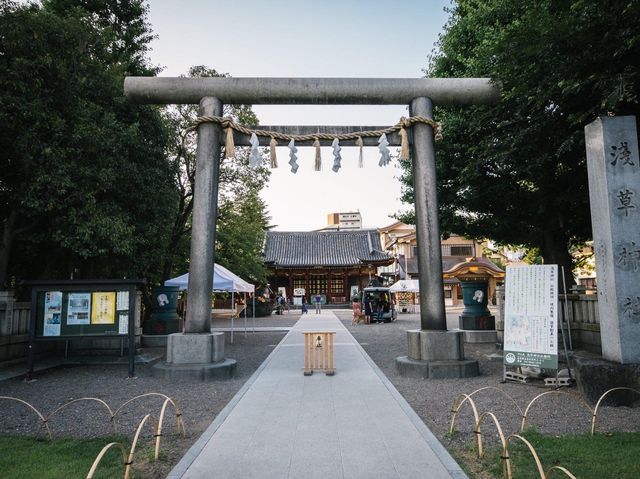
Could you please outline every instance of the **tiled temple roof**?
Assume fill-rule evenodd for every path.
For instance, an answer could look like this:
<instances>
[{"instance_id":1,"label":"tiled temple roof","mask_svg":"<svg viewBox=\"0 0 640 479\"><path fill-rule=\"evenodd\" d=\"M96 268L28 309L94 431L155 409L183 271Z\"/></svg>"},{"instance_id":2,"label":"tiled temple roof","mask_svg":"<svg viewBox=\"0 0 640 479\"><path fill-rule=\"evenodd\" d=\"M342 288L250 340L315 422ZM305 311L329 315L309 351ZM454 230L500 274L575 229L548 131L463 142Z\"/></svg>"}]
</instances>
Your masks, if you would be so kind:
<instances>
[{"instance_id":1,"label":"tiled temple roof","mask_svg":"<svg viewBox=\"0 0 640 479\"><path fill-rule=\"evenodd\" d=\"M382 250L377 230L369 229L360 230L299 232L284 232L272 231L266 233L264 254L266 266L291 267L328 266L354 266L371 264L384 265L393 263L393 257Z\"/></svg>"},{"instance_id":2,"label":"tiled temple roof","mask_svg":"<svg viewBox=\"0 0 640 479\"><path fill-rule=\"evenodd\" d=\"M442 262L443 274L454 272L456 268L466 263L467 258L459 256L442 256ZM487 258L475 258L473 264L469 264L484 267L498 274L505 272ZM406 263L408 274L412 276L418 275L418 269L417 258L413 257L411 258L407 258ZM401 271L401 276L404 276L404 272L405 264L404 255L400 255L398 263Z\"/></svg>"}]
</instances>

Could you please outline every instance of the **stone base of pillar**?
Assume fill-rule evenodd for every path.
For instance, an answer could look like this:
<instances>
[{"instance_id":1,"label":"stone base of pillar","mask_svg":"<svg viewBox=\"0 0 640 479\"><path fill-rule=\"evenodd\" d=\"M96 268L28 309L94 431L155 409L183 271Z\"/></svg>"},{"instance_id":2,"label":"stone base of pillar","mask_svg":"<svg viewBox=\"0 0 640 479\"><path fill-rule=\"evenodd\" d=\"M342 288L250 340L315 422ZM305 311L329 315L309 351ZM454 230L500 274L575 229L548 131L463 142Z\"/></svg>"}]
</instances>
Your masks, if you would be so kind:
<instances>
[{"instance_id":1,"label":"stone base of pillar","mask_svg":"<svg viewBox=\"0 0 640 479\"><path fill-rule=\"evenodd\" d=\"M166 348L168 335L149 335L141 334L141 347L146 348L159 348L163 347Z\"/></svg>"},{"instance_id":2,"label":"stone base of pillar","mask_svg":"<svg viewBox=\"0 0 640 479\"><path fill-rule=\"evenodd\" d=\"M477 360L438 361L425 361L412 359L407 356L396 357L396 366L400 375L404 377L427 379L444 379L474 377L479 375L479 365Z\"/></svg>"},{"instance_id":3,"label":"stone base of pillar","mask_svg":"<svg viewBox=\"0 0 640 479\"><path fill-rule=\"evenodd\" d=\"M640 364L621 364L597 357L587 357L573 356L573 368L578 389L581 393L591 404L595 404L606 391L618 387L625 387L640 390ZM638 394L627 390L619 390L608 395L604 401L604 405L619 406L631 406L638 398Z\"/></svg>"},{"instance_id":4,"label":"stone base of pillar","mask_svg":"<svg viewBox=\"0 0 640 479\"><path fill-rule=\"evenodd\" d=\"M408 344L408 355L396 358L396 365L401 376L427 378L452 378L473 377L479 375L479 366L477 360L466 360L464 356L463 331L436 331L408 330L407 334Z\"/></svg>"},{"instance_id":5,"label":"stone base of pillar","mask_svg":"<svg viewBox=\"0 0 640 479\"><path fill-rule=\"evenodd\" d=\"M459 329L466 330L496 330L495 317L491 315L480 316L473 314L466 314L464 313L459 316Z\"/></svg>"},{"instance_id":6,"label":"stone base of pillar","mask_svg":"<svg viewBox=\"0 0 640 479\"><path fill-rule=\"evenodd\" d=\"M174 333L167 336L167 361L158 363L152 369L153 375L169 379L186 377L203 380L224 379L233 377L237 361L224 357L224 344L225 340L224 333L219 332L215 333L193 334Z\"/></svg>"},{"instance_id":7,"label":"stone base of pillar","mask_svg":"<svg viewBox=\"0 0 640 479\"><path fill-rule=\"evenodd\" d=\"M477 330L463 330L463 341L466 343L480 344L485 343L496 343L498 340L497 331Z\"/></svg>"}]
</instances>

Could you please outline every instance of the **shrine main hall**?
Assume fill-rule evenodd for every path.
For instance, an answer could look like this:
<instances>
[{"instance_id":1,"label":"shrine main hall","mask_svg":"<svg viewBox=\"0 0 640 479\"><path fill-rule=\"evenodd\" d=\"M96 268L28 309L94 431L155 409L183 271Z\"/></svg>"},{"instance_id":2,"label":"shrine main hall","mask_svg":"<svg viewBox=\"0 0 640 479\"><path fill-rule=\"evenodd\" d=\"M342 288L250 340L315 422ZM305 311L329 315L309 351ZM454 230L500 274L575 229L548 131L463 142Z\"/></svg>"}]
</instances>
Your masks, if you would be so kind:
<instances>
[{"instance_id":1,"label":"shrine main hall","mask_svg":"<svg viewBox=\"0 0 640 479\"><path fill-rule=\"evenodd\" d=\"M343 304L349 302L353 291L364 289L376 275L378 267L390 265L394 262L393 256L382 250L379 233L375 228L343 231L282 232L274 231L267 232L264 251L270 286L273 291L277 291L281 288L285 288L287 298L292 298L294 289L304 288L306 301L316 295L324 295L328 304Z\"/></svg>"}]
</instances>

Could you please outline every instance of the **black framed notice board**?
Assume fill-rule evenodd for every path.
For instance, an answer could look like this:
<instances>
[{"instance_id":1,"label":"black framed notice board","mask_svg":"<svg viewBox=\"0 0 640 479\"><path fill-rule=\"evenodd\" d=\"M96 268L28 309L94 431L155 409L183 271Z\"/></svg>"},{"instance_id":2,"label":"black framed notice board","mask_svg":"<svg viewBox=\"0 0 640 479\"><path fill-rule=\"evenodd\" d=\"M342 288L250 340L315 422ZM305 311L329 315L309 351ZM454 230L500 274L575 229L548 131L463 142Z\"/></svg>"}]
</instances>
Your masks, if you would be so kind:
<instances>
[{"instance_id":1,"label":"black framed notice board","mask_svg":"<svg viewBox=\"0 0 640 479\"><path fill-rule=\"evenodd\" d=\"M134 377L136 299L137 285L145 284L143 280L135 280L89 280L67 281L25 281L23 285L31 287L31 310L28 357L29 377L33 372L34 359L33 354L36 341L66 340L75 338L116 337L128 339L129 362L129 376Z\"/></svg>"}]
</instances>

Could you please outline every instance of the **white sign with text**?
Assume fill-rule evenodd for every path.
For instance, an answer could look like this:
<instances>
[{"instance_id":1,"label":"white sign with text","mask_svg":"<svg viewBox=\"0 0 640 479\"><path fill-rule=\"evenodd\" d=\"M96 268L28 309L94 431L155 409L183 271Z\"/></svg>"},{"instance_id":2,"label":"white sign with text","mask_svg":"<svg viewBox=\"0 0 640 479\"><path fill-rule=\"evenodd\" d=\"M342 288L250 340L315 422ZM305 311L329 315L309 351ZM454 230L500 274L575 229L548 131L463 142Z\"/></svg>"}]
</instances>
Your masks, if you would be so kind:
<instances>
[{"instance_id":1,"label":"white sign with text","mask_svg":"<svg viewBox=\"0 0 640 479\"><path fill-rule=\"evenodd\" d=\"M535 265L529 266L507 267L505 285L504 354L504 364L508 366L527 366L557 370L558 364L557 348L558 344L558 265Z\"/></svg>"}]
</instances>

